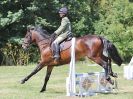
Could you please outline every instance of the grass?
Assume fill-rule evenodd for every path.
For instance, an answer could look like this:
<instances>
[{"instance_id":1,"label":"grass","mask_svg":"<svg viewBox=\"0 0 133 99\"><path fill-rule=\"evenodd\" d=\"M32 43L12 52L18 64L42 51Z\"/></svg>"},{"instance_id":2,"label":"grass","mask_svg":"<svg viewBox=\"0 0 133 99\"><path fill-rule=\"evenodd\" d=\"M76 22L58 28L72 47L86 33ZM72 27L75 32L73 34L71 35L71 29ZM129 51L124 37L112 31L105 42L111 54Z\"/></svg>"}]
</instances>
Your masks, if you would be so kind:
<instances>
[{"instance_id":1,"label":"grass","mask_svg":"<svg viewBox=\"0 0 133 99\"><path fill-rule=\"evenodd\" d=\"M67 65L59 67L55 67L53 71L50 79L47 86L47 91L43 93L39 93L44 81L45 71L46 73L46 68L45 68L39 72L39 73L34 76L28 81L25 84L21 85L19 81L32 71L35 66L29 65L31 66L1 66L0 69L0 99L77 99L80 97L67 97L66 94L65 83L67 75L68 77L69 65ZM84 98L85 99L90 99L88 98L95 99L133 99L133 81L129 80L125 80L123 77L123 67L113 66L114 73L115 72L117 72L119 76L118 81L118 85L119 89L117 94L99 94L97 95ZM87 65L89 64L80 62L76 64L76 72L80 73L85 72L101 71L103 69L99 66L89 66Z\"/></svg>"}]
</instances>

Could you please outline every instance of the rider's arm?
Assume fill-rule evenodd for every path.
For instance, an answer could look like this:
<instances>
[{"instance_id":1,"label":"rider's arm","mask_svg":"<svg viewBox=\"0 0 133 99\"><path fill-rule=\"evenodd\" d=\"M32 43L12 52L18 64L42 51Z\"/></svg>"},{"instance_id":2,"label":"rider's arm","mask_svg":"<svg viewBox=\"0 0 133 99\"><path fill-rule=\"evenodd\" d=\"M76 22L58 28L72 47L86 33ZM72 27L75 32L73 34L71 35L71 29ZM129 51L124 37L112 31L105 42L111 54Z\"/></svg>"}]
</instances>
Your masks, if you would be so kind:
<instances>
[{"instance_id":1,"label":"rider's arm","mask_svg":"<svg viewBox=\"0 0 133 99\"><path fill-rule=\"evenodd\" d=\"M68 20L65 18L63 18L60 26L54 33L57 33L55 34L60 35L65 29L68 23Z\"/></svg>"}]
</instances>

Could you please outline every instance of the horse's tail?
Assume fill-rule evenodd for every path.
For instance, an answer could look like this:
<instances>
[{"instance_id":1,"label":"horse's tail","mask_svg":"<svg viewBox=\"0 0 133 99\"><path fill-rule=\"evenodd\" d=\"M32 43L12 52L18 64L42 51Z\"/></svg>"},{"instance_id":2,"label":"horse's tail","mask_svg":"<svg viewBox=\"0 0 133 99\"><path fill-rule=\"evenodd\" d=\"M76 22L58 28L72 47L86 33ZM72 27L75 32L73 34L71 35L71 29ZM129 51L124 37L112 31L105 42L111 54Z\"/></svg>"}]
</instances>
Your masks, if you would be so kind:
<instances>
[{"instance_id":1,"label":"horse's tail","mask_svg":"<svg viewBox=\"0 0 133 99\"><path fill-rule=\"evenodd\" d=\"M108 40L102 37L100 37L102 40L104 46L104 50L107 51L108 55L108 57L112 57L111 58L117 65L121 66L121 65L123 61L118 52L117 49L113 43L112 43Z\"/></svg>"}]
</instances>

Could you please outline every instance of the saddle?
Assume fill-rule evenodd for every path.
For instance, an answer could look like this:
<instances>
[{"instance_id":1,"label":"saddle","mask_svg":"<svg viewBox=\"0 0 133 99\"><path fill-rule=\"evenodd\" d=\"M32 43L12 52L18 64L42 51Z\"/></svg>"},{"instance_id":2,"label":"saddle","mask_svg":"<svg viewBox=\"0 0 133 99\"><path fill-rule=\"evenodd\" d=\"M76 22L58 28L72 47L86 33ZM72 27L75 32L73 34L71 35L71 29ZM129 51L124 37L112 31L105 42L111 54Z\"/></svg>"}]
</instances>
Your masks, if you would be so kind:
<instances>
[{"instance_id":1,"label":"saddle","mask_svg":"<svg viewBox=\"0 0 133 99\"><path fill-rule=\"evenodd\" d=\"M70 48L72 44L71 43L72 38L68 39L67 39L60 43L59 48L59 50L60 52L66 50ZM53 47L51 45L51 49L53 52Z\"/></svg>"},{"instance_id":2,"label":"saddle","mask_svg":"<svg viewBox=\"0 0 133 99\"><path fill-rule=\"evenodd\" d=\"M60 52L66 50L70 48L72 44L71 43L72 38L70 39L68 39L64 41L61 43L60 42L59 49L60 47Z\"/></svg>"}]
</instances>

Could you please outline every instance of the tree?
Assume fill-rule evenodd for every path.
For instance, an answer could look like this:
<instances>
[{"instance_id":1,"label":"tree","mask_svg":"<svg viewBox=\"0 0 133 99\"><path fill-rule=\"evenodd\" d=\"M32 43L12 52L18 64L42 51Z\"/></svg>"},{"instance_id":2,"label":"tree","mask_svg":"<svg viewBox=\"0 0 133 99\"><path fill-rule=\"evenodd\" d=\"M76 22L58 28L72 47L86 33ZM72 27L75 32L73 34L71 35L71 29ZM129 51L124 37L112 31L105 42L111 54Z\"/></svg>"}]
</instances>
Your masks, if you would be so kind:
<instances>
[{"instance_id":1,"label":"tree","mask_svg":"<svg viewBox=\"0 0 133 99\"><path fill-rule=\"evenodd\" d=\"M94 22L94 26L97 34L100 35L102 35L110 40L115 43L116 46L118 47L121 54L124 58L125 60L129 60L132 57L133 53L133 4L131 3L127 0L117 0L119 1L113 0L101 0L98 7L99 7L97 11L99 12L99 19Z\"/></svg>"}]
</instances>

